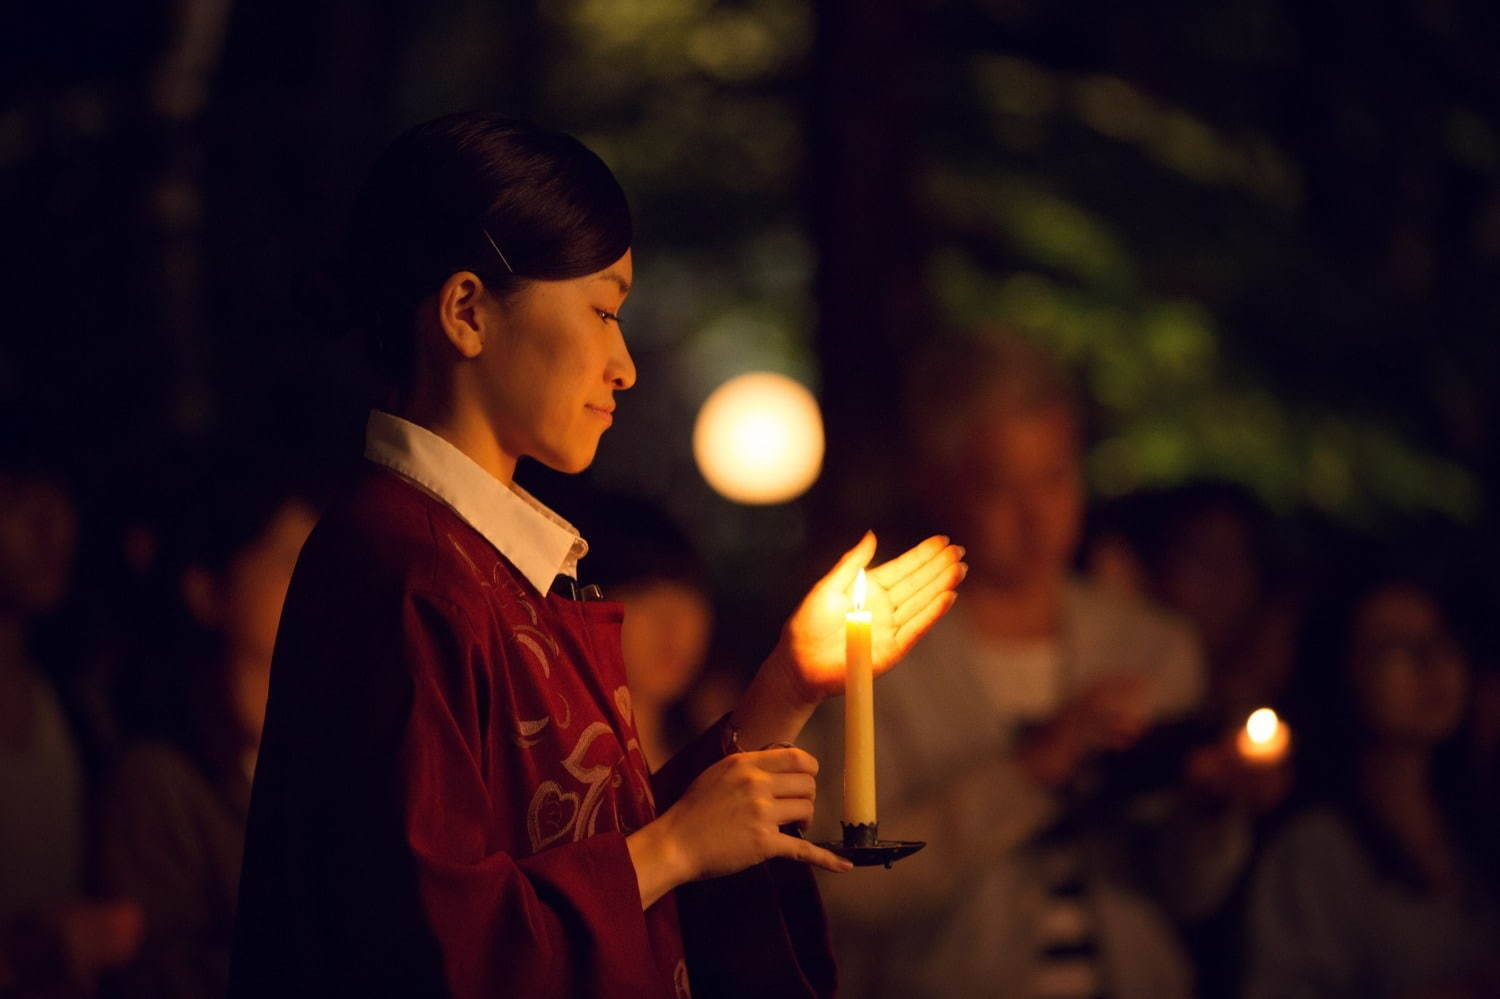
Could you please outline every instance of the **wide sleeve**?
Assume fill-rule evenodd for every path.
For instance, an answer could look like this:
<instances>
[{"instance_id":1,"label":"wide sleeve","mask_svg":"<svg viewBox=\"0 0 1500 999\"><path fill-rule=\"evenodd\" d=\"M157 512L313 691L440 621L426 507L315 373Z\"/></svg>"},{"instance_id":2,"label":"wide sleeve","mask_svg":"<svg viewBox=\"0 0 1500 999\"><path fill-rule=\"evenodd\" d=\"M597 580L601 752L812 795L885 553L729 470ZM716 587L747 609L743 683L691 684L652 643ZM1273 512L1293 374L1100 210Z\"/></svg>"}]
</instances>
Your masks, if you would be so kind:
<instances>
[{"instance_id":1,"label":"wide sleeve","mask_svg":"<svg viewBox=\"0 0 1500 999\"><path fill-rule=\"evenodd\" d=\"M685 884L675 891L695 999L714 997L806 997L835 995L837 976L823 907L811 871L805 863L773 859L730 876ZM728 715L675 755L653 777L655 798L663 811L678 799L697 775L723 757Z\"/></svg>"},{"instance_id":2,"label":"wide sleeve","mask_svg":"<svg viewBox=\"0 0 1500 999\"><path fill-rule=\"evenodd\" d=\"M402 737L401 770L396 806L425 921L442 947L445 977L454 995L494 996L504 989L516 994L652 994L662 982L642 912L638 882L622 833L607 833L546 849L521 860L492 848L485 833L495 824L490 810L500 805L487 792L481 756L483 681L491 672L459 609L431 599L412 598L406 611L405 656L413 680L411 705Z\"/></svg>"},{"instance_id":3,"label":"wide sleeve","mask_svg":"<svg viewBox=\"0 0 1500 999\"><path fill-rule=\"evenodd\" d=\"M278 965L295 965L305 994L657 996L670 993L671 969L659 968L623 834L608 832L522 856L507 851L497 831L515 827L518 820L488 789L487 770L500 764L486 750L486 721L495 693L491 678L505 669L479 641L462 608L443 597L409 593L389 625L375 618L331 644L322 625L311 639L293 635L274 675L267 750L257 782L242 897L252 926L236 941L234 996L287 994ZM257 883L261 875L285 883L286 892L264 891Z\"/></svg>"}]
</instances>

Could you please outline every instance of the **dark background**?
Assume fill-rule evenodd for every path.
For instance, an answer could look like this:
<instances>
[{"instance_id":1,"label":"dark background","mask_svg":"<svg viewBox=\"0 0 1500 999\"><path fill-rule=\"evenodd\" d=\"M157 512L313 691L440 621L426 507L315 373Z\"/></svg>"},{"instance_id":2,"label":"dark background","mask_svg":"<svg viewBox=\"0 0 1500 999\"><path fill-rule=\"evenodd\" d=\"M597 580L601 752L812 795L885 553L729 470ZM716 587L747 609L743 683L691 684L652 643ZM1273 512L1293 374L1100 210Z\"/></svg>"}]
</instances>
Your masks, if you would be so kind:
<instances>
[{"instance_id":1,"label":"dark background","mask_svg":"<svg viewBox=\"0 0 1500 999\"><path fill-rule=\"evenodd\" d=\"M182 0L176 4L12 3L0 17L0 270L5 276L0 402L13 450L59 463L74 480L93 547L117 544L120 524L170 500L180 453L207 445L266 452L334 479L357 455L371 379L357 339L341 327L323 269L362 171L395 132L440 112L495 107L578 134L615 168L638 213L637 284L623 323L641 372L587 482L657 498L683 520L711 558L725 605L725 656L752 661L812 570L870 526L898 523L914 489L900 386L911 359L933 341L1005 323L1042 338L1076 367L1095 402L1088 475L1099 498L1210 475L1250 485L1276 512L1367 538L1428 524L1435 540L1459 530L1489 552L1496 483L1495 335L1500 269L1500 40L1494 4L1455 0L1082 3L745 0L325 3ZM776 508L741 508L714 497L692 466L689 435L698 405L725 378L754 368L787 372L819 392L829 433L826 472L808 497ZM521 477L568 514L577 486L531 468Z\"/></svg>"}]
</instances>

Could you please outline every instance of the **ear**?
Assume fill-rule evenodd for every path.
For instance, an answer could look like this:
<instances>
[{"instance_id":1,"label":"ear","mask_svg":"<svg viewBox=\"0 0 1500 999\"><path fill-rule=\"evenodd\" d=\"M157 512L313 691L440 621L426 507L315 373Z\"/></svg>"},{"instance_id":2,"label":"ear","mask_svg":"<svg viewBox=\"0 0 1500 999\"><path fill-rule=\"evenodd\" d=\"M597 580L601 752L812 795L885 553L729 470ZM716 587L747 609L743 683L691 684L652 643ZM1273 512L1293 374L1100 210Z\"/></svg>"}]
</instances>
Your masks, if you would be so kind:
<instances>
[{"instance_id":1,"label":"ear","mask_svg":"<svg viewBox=\"0 0 1500 999\"><path fill-rule=\"evenodd\" d=\"M211 629L217 626L222 616L216 583L211 573L202 566L190 566L182 575L180 583L181 596L185 605L196 622L203 627Z\"/></svg>"},{"instance_id":2,"label":"ear","mask_svg":"<svg viewBox=\"0 0 1500 999\"><path fill-rule=\"evenodd\" d=\"M440 327L446 339L463 358L476 358L483 351L486 317L478 306L486 298L483 280L471 271L461 271L453 274L446 280L437 295L437 314Z\"/></svg>"}]
</instances>

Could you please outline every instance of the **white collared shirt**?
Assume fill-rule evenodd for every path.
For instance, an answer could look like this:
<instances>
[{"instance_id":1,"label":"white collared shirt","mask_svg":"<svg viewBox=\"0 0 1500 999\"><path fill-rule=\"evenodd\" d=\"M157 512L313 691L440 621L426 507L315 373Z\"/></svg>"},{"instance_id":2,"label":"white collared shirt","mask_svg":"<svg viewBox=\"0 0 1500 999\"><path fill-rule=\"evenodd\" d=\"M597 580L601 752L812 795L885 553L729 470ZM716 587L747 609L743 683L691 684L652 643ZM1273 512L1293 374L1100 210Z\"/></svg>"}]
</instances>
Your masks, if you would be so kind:
<instances>
[{"instance_id":1,"label":"white collared shirt","mask_svg":"<svg viewBox=\"0 0 1500 999\"><path fill-rule=\"evenodd\" d=\"M402 475L451 508L462 519L489 541L542 595L548 593L557 574L576 578L578 561L589 551L586 542L574 527L519 486L501 482L448 441L421 426L381 410L372 410L367 423L365 457Z\"/></svg>"}]
</instances>

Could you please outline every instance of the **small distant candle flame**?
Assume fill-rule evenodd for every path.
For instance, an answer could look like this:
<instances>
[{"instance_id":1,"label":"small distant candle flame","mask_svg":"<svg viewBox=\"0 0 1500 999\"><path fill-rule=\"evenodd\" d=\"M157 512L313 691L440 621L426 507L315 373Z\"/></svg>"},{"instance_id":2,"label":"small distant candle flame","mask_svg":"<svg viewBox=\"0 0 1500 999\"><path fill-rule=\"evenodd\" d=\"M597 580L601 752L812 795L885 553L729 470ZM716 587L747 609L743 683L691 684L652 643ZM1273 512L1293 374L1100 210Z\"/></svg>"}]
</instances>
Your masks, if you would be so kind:
<instances>
[{"instance_id":1,"label":"small distant candle flame","mask_svg":"<svg viewBox=\"0 0 1500 999\"><path fill-rule=\"evenodd\" d=\"M861 569L858 573L853 589L853 610L862 612L865 608L868 587L865 570Z\"/></svg>"},{"instance_id":2,"label":"small distant candle flame","mask_svg":"<svg viewBox=\"0 0 1500 999\"><path fill-rule=\"evenodd\" d=\"M1279 719L1275 711L1269 708L1262 708L1253 712L1249 717L1246 724L1246 731L1249 738L1252 742L1263 744L1272 740L1275 736L1280 724Z\"/></svg>"}]
</instances>

